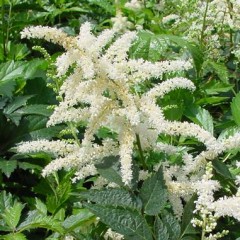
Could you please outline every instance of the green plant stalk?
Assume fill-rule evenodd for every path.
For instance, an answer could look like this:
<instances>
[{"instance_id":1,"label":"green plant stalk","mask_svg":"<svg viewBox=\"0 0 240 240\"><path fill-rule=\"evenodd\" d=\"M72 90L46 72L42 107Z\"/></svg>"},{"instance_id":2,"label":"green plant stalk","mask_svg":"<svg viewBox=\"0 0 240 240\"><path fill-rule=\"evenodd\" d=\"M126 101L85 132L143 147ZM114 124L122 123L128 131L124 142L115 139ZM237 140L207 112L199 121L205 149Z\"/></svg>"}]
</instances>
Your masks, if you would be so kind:
<instances>
[{"instance_id":1,"label":"green plant stalk","mask_svg":"<svg viewBox=\"0 0 240 240\"><path fill-rule=\"evenodd\" d=\"M74 139L78 145L79 146L81 146L81 144L78 137L76 133L76 129L73 124L74 123L69 123L68 125L70 128L72 134L74 138Z\"/></svg>"},{"instance_id":2,"label":"green plant stalk","mask_svg":"<svg viewBox=\"0 0 240 240\"><path fill-rule=\"evenodd\" d=\"M201 240L205 240L205 235L206 231L205 233L206 223L206 216L203 220L203 223L201 236Z\"/></svg>"},{"instance_id":3,"label":"green plant stalk","mask_svg":"<svg viewBox=\"0 0 240 240\"><path fill-rule=\"evenodd\" d=\"M228 0L227 1L228 7L230 18L233 19L232 13L233 9L233 4ZM230 49L234 48L233 47L233 32L231 28L229 31L229 37L230 45Z\"/></svg>"},{"instance_id":4,"label":"green plant stalk","mask_svg":"<svg viewBox=\"0 0 240 240\"><path fill-rule=\"evenodd\" d=\"M12 5L10 0L9 5L10 3L8 15L7 27L6 42L6 46L9 40L10 26L10 22L12 11Z\"/></svg>"},{"instance_id":5,"label":"green plant stalk","mask_svg":"<svg viewBox=\"0 0 240 240\"><path fill-rule=\"evenodd\" d=\"M141 142L140 139L139 134L136 134L136 142L138 147L140 158L140 160L145 171L146 169L147 171L147 166L144 159L143 151L141 146Z\"/></svg>"},{"instance_id":6,"label":"green plant stalk","mask_svg":"<svg viewBox=\"0 0 240 240\"><path fill-rule=\"evenodd\" d=\"M2 0L2 6L1 10L2 16L2 30L3 46L3 60L5 60L7 54L6 51L6 43L4 27L5 25L5 21L4 17L5 13L4 8L5 2L6 1Z\"/></svg>"},{"instance_id":7,"label":"green plant stalk","mask_svg":"<svg viewBox=\"0 0 240 240\"><path fill-rule=\"evenodd\" d=\"M203 19L203 23L200 37L200 42L203 47L204 33L204 32L206 28L206 20L209 4L209 0L207 0L206 3L206 7L204 13Z\"/></svg>"}]
</instances>

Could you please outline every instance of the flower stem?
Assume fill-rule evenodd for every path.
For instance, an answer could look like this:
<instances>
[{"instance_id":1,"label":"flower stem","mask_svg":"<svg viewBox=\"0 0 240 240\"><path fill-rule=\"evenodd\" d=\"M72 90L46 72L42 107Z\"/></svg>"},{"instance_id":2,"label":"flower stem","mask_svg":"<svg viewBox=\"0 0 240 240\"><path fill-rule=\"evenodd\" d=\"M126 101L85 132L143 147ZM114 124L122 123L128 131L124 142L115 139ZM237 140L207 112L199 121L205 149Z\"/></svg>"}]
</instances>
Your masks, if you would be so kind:
<instances>
[{"instance_id":1,"label":"flower stem","mask_svg":"<svg viewBox=\"0 0 240 240\"><path fill-rule=\"evenodd\" d=\"M200 37L200 41L201 45L203 45L204 37L204 32L206 28L206 21L208 8L209 4L209 0L207 0L206 3L206 5L203 18L203 23Z\"/></svg>"},{"instance_id":2,"label":"flower stem","mask_svg":"<svg viewBox=\"0 0 240 240\"><path fill-rule=\"evenodd\" d=\"M4 6L5 8L4 4L5 6L5 1L3 0L2 3L1 9L2 15L2 31L3 47L3 57L5 61L5 59L7 54L6 51L6 45L5 32L5 28L4 30L5 24L5 18L4 14L5 16Z\"/></svg>"},{"instance_id":3,"label":"flower stem","mask_svg":"<svg viewBox=\"0 0 240 240\"><path fill-rule=\"evenodd\" d=\"M72 134L74 138L74 139L78 145L79 146L81 146L81 144L78 137L76 133L76 129L74 125L72 125L74 124L70 122L68 125L70 128Z\"/></svg>"},{"instance_id":4,"label":"flower stem","mask_svg":"<svg viewBox=\"0 0 240 240\"><path fill-rule=\"evenodd\" d=\"M144 159L143 151L141 146L141 142L140 139L139 134L136 134L136 141L138 148L140 156L140 160L145 171L146 169L147 171L147 166Z\"/></svg>"}]
</instances>

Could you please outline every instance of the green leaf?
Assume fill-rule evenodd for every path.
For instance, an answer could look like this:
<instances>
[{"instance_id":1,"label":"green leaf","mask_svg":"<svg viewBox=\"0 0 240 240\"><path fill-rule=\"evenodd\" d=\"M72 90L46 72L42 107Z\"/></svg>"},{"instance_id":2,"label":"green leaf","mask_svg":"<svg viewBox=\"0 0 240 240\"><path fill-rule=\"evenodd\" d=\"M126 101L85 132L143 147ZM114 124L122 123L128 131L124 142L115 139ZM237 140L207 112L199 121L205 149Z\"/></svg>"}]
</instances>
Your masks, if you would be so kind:
<instances>
[{"instance_id":1,"label":"green leaf","mask_svg":"<svg viewBox=\"0 0 240 240\"><path fill-rule=\"evenodd\" d=\"M18 109L23 106L26 105L27 101L33 96L19 96L15 98L14 99L14 100L4 108L4 111L3 111L6 116L10 115L11 114Z\"/></svg>"},{"instance_id":2,"label":"green leaf","mask_svg":"<svg viewBox=\"0 0 240 240\"><path fill-rule=\"evenodd\" d=\"M18 166L20 169L27 170L36 170L41 171L42 169L42 167L38 165L29 163L27 162L18 162Z\"/></svg>"},{"instance_id":3,"label":"green leaf","mask_svg":"<svg viewBox=\"0 0 240 240\"><path fill-rule=\"evenodd\" d=\"M17 161L13 160L8 160L0 159L0 170L9 178L11 174L17 167Z\"/></svg>"},{"instance_id":4,"label":"green leaf","mask_svg":"<svg viewBox=\"0 0 240 240\"><path fill-rule=\"evenodd\" d=\"M166 225L165 227L161 219L160 219L157 215L155 219L154 228L155 236L156 240L169 240L169 236L168 231Z\"/></svg>"},{"instance_id":5,"label":"green leaf","mask_svg":"<svg viewBox=\"0 0 240 240\"><path fill-rule=\"evenodd\" d=\"M24 78L27 79L33 79L39 77L45 77L45 72L48 66L48 62L46 60L38 59L34 59L30 61L28 61L28 66L24 74ZM40 84L38 83L35 81L36 84Z\"/></svg>"},{"instance_id":6,"label":"green leaf","mask_svg":"<svg viewBox=\"0 0 240 240\"><path fill-rule=\"evenodd\" d=\"M9 49L10 47L8 54L8 56L7 56L9 60L20 60L27 56L30 52L26 45L27 44L18 44L11 42L10 43Z\"/></svg>"},{"instance_id":7,"label":"green leaf","mask_svg":"<svg viewBox=\"0 0 240 240\"><path fill-rule=\"evenodd\" d=\"M39 199L35 198L36 202L35 206L36 208L41 214L46 215L47 215L47 208L45 204Z\"/></svg>"},{"instance_id":8,"label":"green leaf","mask_svg":"<svg viewBox=\"0 0 240 240\"><path fill-rule=\"evenodd\" d=\"M0 231L5 232L11 232L12 230L6 223L3 219L0 219Z\"/></svg>"},{"instance_id":9,"label":"green leaf","mask_svg":"<svg viewBox=\"0 0 240 240\"><path fill-rule=\"evenodd\" d=\"M168 199L166 185L165 187L165 182L163 177L163 173L162 166L158 171L149 178L145 180L140 191L140 196L143 202L144 206L144 212L149 215L156 215L160 213L160 212L164 207Z\"/></svg>"},{"instance_id":10,"label":"green leaf","mask_svg":"<svg viewBox=\"0 0 240 240\"><path fill-rule=\"evenodd\" d=\"M120 186L124 186L124 184L122 181L120 170L120 165L119 156L115 157L116 156L109 156L111 157L107 157L103 158L101 163L95 165L100 175L108 180L117 184Z\"/></svg>"},{"instance_id":11,"label":"green leaf","mask_svg":"<svg viewBox=\"0 0 240 240\"><path fill-rule=\"evenodd\" d=\"M239 127L240 125L240 93L238 93L233 99L231 105L231 110L233 118L235 122Z\"/></svg>"},{"instance_id":12,"label":"green leaf","mask_svg":"<svg viewBox=\"0 0 240 240\"><path fill-rule=\"evenodd\" d=\"M22 113L21 115L18 111L19 107L20 108L27 103L28 99L29 99L33 96L19 96L15 98L14 98L12 102L5 107L3 112L8 119L10 119L18 126L20 121L22 117Z\"/></svg>"},{"instance_id":13,"label":"green leaf","mask_svg":"<svg viewBox=\"0 0 240 240\"><path fill-rule=\"evenodd\" d=\"M108 225L111 228L115 231L125 236L126 239L137 240L152 240L152 237L150 229L146 221L143 217L138 211L134 210L126 209L118 207L118 208L111 206L107 206L96 204L84 204L84 206L88 208L91 211L97 216L100 217L101 221Z\"/></svg>"},{"instance_id":14,"label":"green leaf","mask_svg":"<svg viewBox=\"0 0 240 240\"><path fill-rule=\"evenodd\" d=\"M24 234L20 233L11 233L2 237L4 238L2 239L7 240L27 240L26 236Z\"/></svg>"},{"instance_id":15,"label":"green leaf","mask_svg":"<svg viewBox=\"0 0 240 240\"><path fill-rule=\"evenodd\" d=\"M187 107L185 110L185 116L187 117L195 123L201 126L206 130L213 134L213 121L212 117L208 111L196 105L189 105L191 106L187 106Z\"/></svg>"},{"instance_id":16,"label":"green leaf","mask_svg":"<svg viewBox=\"0 0 240 240\"><path fill-rule=\"evenodd\" d=\"M225 128L220 134L218 138L218 140L222 140L230 137L231 136L232 136L237 133L240 132L240 128L238 125L237 127L235 126L233 127Z\"/></svg>"},{"instance_id":17,"label":"green leaf","mask_svg":"<svg viewBox=\"0 0 240 240\"><path fill-rule=\"evenodd\" d=\"M182 218L181 229L181 235L183 236L187 234L196 234L196 229L192 226L191 221L194 215L193 212L195 208L195 201L197 198L196 194L195 196L194 194L189 201L187 203L184 208L184 210Z\"/></svg>"},{"instance_id":18,"label":"green leaf","mask_svg":"<svg viewBox=\"0 0 240 240\"><path fill-rule=\"evenodd\" d=\"M48 211L54 214L55 213L59 210L61 206L65 203L70 196L71 190L71 182L69 179L64 182L62 182L60 183L55 191L55 194L51 195L48 195L47 198L46 203Z\"/></svg>"},{"instance_id":19,"label":"green leaf","mask_svg":"<svg viewBox=\"0 0 240 240\"><path fill-rule=\"evenodd\" d=\"M210 81L203 85L203 87L201 87L204 91L205 92L207 93L205 94L211 95L215 95L221 93L229 92L232 88L233 90L233 85L228 84L218 81L213 81L215 80L211 81Z\"/></svg>"},{"instance_id":20,"label":"green leaf","mask_svg":"<svg viewBox=\"0 0 240 240\"><path fill-rule=\"evenodd\" d=\"M199 47L196 46L192 43L188 42L182 38L177 36L164 34L158 35L153 34L152 32L146 31L140 31L136 40L132 45L132 46L130 50L130 56L134 58L142 58L146 60L153 61L157 61L161 58L163 50L166 49L166 46L169 46L171 42L182 48L186 48L190 53L193 59L196 70L198 72L200 71L203 61L203 54Z\"/></svg>"},{"instance_id":21,"label":"green leaf","mask_svg":"<svg viewBox=\"0 0 240 240\"><path fill-rule=\"evenodd\" d=\"M4 212L4 210L10 208L13 204L13 198L11 194L10 193L6 193L6 191L2 191L0 194L0 210L1 210L0 212Z\"/></svg>"},{"instance_id":22,"label":"green leaf","mask_svg":"<svg viewBox=\"0 0 240 240\"><path fill-rule=\"evenodd\" d=\"M179 239L181 231L181 228L179 223L176 218L169 213L165 212L165 214L163 214L163 218L162 219L163 223L166 227L168 231L169 235L169 240L174 240Z\"/></svg>"},{"instance_id":23,"label":"green leaf","mask_svg":"<svg viewBox=\"0 0 240 240\"><path fill-rule=\"evenodd\" d=\"M140 31L138 34L137 38L133 43L130 49L130 56L133 58L142 58L145 60L147 60L155 62L159 60L161 58L163 50L167 48L167 44L165 40L152 33L148 31Z\"/></svg>"},{"instance_id":24,"label":"green leaf","mask_svg":"<svg viewBox=\"0 0 240 240\"><path fill-rule=\"evenodd\" d=\"M228 102L226 101L230 98L228 97L222 97L213 96L209 97L205 97L200 99L196 101L196 104L200 105L204 105L208 104L217 105L222 104L224 102Z\"/></svg>"},{"instance_id":25,"label":"green leaf","mask_svg":"<svg viewBox=\"0 0 240 240\"><path fill-rule=\"evenodd\" d=\"M71 217L66 218L62 224L63 227L69 231L75 231L73 230L85 223L94 219L95 219L95 215L92 213L87 209L81 209L79 214L73 215L69 216Z\"/></svg>"},{"instance_id":26,"label":"green leaf","mask_svg":"<svg viewBox=\"0 0 240 240\"><path fill-rule=\"evenodd\" d=\"M15 201L13 205L14 206L8 207L10 208L5 209L4 213L2 215L3 218L9 227L14 231L20 219L22 210L24 207L24 205L19 202L17 202Z\"/></svg>"},{"instance_id":27,"label":"green leaf","mask_svg":"<svg viewBox=\"0 0 240 240\"><path fill-rule=\"evenodd\" d=\"M207 74L210 72L212 72L216 74L222 82L227 83L229 82L229 75L228 70L225 64L210 60L209 58L208 60L203 63L204 74L206 75Z\"/></svg>"},{"instance_id":28,"label":"green leaf","mask_svg":"<svg viewBox=\"0 0 240 240\"><path fill-rule=\"evenodd\" d=\"M118 206L131 208L140 210L142 206L140 199L138 199L133 195L126 190L124 189L116 188L107 188L109 189L95 190L90 190L83 192L81 192L80 196L85 198L92 202L94 202L103 205Z\"/></svg>"},{"instance_id":29,"label":"green leaf","mask_svg":"<svg viewBox=\"0 0 240 240\"><path fill-rule=\"evenodd\" d=\"M115 11L114 4L113 6L112 1L106 0L88 0L89 2L98 6L105 10L107 12L113 15L114 15Z\"/></svg>"},{"instance_id":30,"label":"green leaf","mask_svg":"<svg viewBox=\"0 0 240 240\"><path fill-rule=\"evenodd\" d=\"M17 82L15 82L19 79L23 79L24 82L26 80L24 80L26 69L27 69L29 65L28 62L19 61L15 62L14 61L10 61L5 63L0 64L0 95L5 95L9 97L12 97Z\"/></svg>"},{"instance_id":31,"label":"green leaf","mask_svg":"<svg viewBox=\"0 0 240 240\"><path fill-rule=\"evenodd\" d=\"M64 221L65 217L66 213L65 215L66 212L64 208L60 208L54 215L54 219L61 221L61 222Z\"/></svg>"},{"instance_id":32,"label":"green leaf","mask_svg":"<svg viewBox=\"0 0 240 240\"><path fill-rule=\"evenodd\" d=\"M188 50L192 57L193 61L196 71L197 72L199 72L201 70L203 62L203 52L202 52L200 47L191 42L189 42L182 38L178 36L172 35L161 35L158 37L162 37L167 40L171 42L173 42L178 46L184 49L185 48Z\"/></svg>"},{"instance_id":33,"label":"green leaf","mask_svg":"<svg viewBox=\"0 0 240 240\"><path fill-rule=\"evenodd\" d=\"M5 63L0 64L0 70L1 68L0 75L0 82L6 81L8 80L12 80L20 77L24 77L24 72L28 65L28 63L19 61L19 62L10 61Z\"/></svg>"},{"instance_id":34,"label":"green leaf","mask_svg":"<svg viewBox=\"0 0 240 240\"><path fill-rule=\"evenodd\" d=\"M216 172L222 176L226 179L234 179L234 178L226 165L227 164L225 164L222 162L216 159L212 161L213 167L216 171Z\"/></svg>"},{"instance_id":35,"label":"green leaf","mask_svg":"<svg viewBox=\"0 0 240 240\"><path fill-rule=\"evenodd\" d=\"M26 124L28 129L27 130L27 134L29 134L32 139L32 140L45 139L50 139L53 137L57 136L58 134L63 128L62 126L55 126L47 128L46 129L46 124L48 120L48 118L44 116L36 115L31 115L24 117L24 119L27 123Z\"/></svg>"},{"instance_id":36,"label":"green leaf","mask_svg":"<svg viewBox=\"0 0 240 240\"><path fill-rule=\"evenodd\" d=\"M20 231L28 230L38 228L45 228L56 232L63 233L63 229L60 222L49 216L42 215L38 210L34 210L29 212L27 217L24 222L23 222L18 226L17 230Z\"/></svg>"},{"instance_id":37,"label":"green leaf","mask_svg":"<svg viewBox=\"0 0 240 240\"><path fill-rule=\"evenodd\" d=\"M15 89L16 83L16 82L11 79L4 81L0 81L0 95L6 96L10 98L13 96L13 93Z\"/></svg>"},{"instance_id":38,"label":"green leaf","mask_svg":"<svg viewBox=\"0 0 240 240\"><path fill-rule=\"evenodd\" d=\"M22 108L17 111L17 113L18 113L22 115L28 115L33 114L40 115L48 117L52 114L53 111L49 109L48 110L48 105L40 104L35 104L33 105L29 105Z\"/></svg>"}]
</instances>

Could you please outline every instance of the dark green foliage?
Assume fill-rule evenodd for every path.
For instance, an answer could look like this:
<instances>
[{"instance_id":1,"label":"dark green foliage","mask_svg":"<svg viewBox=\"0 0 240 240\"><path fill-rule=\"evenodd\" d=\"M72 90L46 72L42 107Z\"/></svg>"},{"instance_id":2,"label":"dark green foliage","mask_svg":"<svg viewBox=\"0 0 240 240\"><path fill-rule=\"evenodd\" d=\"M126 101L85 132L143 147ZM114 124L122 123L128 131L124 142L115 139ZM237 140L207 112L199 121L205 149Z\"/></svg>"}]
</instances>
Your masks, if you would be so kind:
<instances>
[{"instance_id":1,"label":"dark green foliage","mask_svg":"<svg viewBox=\"0 0 240 240\"><path fill-rule=\"evenodd\" d=\"M168 198L167 195L167 190L164 183L163 174L162 168L160 168L156 174L154 174L144 182L141 189L140 190L140 196L143 202L144 206L144 212L148 215L158 215L160 212L164 207L166 203Z\"/></svg>"}]
</instances>

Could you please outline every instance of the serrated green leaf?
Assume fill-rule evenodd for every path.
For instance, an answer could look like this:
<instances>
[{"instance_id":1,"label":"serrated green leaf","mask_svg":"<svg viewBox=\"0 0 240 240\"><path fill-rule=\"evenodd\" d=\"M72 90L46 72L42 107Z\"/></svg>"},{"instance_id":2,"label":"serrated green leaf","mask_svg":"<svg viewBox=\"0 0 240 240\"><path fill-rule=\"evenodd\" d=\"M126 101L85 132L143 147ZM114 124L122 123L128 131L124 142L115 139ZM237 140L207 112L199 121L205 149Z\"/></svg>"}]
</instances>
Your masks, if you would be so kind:
<instances>
[{"instance_id":1,"label":"serrated green leaf","mask_svg":"<svg viewBox=\"0 0 240 240\"><path fill-rule=\"evenodd\" d=\"M47 215L47 207L46 206L40 199L36 198L35 199L36 203L35 206L36 208L41 214L46 215Z\"/></svg>"},{"instance_id":2,"label":"serrated green leaf","mask_svg":"<svg viewBox=\"0 0 240 240\"><path fill-rule=\"evenodd\" d=\"M184 210L182 218L181 229L181 236L183 236L187 234L196 234L196 229L192 226L191 221L193 217L193 212L195 208L195 201L197 198L196 194L195 196L194 194L189 201L187 203L184 208Z\"/></svg>"},{"instance_id":3,"label":"serrated green leaf","mask_svg":"<svg viewBox=\"0 0 240 240\"><path fill-rule=\"evenodd\" d=\"M24 234L20 233L11 233L2 237L4 238L2 239L7 240L27 240L26 236Z\"/></svg>"},{"instance_id":4,"label":"serrated green leaf","mask_svg":"<svg viewBox=\"0 0 240 240\"><path fill-rule=\"evenodd\" d=\"M20 169L27 170L36 170L41 171L42 169L42 167L38 165L29 163L27 162L18 162L18 166Z\"/></svg>"},{"instance_id":5,"label":"serrated green leaf","mask_svg":"<svg viewBox=\"0 0 240 240\"><path fill-rule=\"evenodd\" d=\"M206 75L209 72L214 72L219 78L222 82L227 83L229 82L229 75L228 70L225 64L223 63L217 62L209 59L203 63L203 68Z\"/></svg>"},{"instance_id":6,"label":"serrated green leaf","mask_svg":"<svg viewBox=\"0 0 240 240\"><path fill-rule=\"evenodd\" d=\"M181 231L181 228L179 223L176 218L169 213L165 213L164 215L163 213L163 217L162 219L164 226L166 226L167 229L169 234L169 240L174 240L179 239Z\"/></svg>"},{"instance_id":7,"label":"serrated green leaf","mask_svg":"<svg viewBox=\"0 0 240 240\"><path fill-rule=\"evenodd\" d=\"M202 66L203 60L203 54L199 47L196 46L192 43L188 42L182 38L177 36L165 34L160 34L156 35L151 32L147 31L140 31L136 40L132 45L131 49L130 50L130 56L134 58L142 58L146 60L153 61L158 61L161 57L161 55L164 49L172 43L173 43L182 48L183 48L187 49L190 53L193 59L194 64L197 72L199 72Z\"/></svg>"},{"instance_id":8,"label":"serrated green leaf","mask_svg":"<svg viewBox=\"0 0 240 240\"><path fill-rule=\"evenodd\" d=\"M4 210L10 208L13 204L13 198L11 194L10 193L6 193L6 191L2 191L0 194L0 208L1 212L4 212Z\"/></svg>"},{"instance_id":9,"label":"serrated green leaf","mask_svg":"<svg viewBox=\"0 0 240 240\"><path fill-rule=\"evenodd\" d=\"M11 232L12 230L6 223L3 219L0 219L0 231L5 232Z\"/></svg>"},{"instance_id":10,"label":"serrated green leaf","mask_svg":"<svg viewBox=\"0 0 240 240\"><path fill-rule=\"evenodd\" d=\"M88 0L89 2L98 6L105 10L107 12L113 14L115 13L115 8L113 4L112 5L112 1L106 0Z\"/></svg>"},{"instance_id":11,"label":"serrated green leaf","mask_svg":"<svg viewBox=\"0 0 240 240\"><path fill-rule=\"evenodd\" d=\"M81 192L80 196L85 198L92 202L94 202L102 205L117 206L136 209L140 210L142 206L140 199L138 199L133 195L126 190L125 189L115 188L107 188L109 189L95 190L90 190L83 192Z\"/></svg>"},{"instance_id":12,"label":"serrated green leaf","mask_svg":"<svg viewBox=\"0 0 240 240\"><path fill-rule=\"evenodd\" d=\"M0 81L0 95L6 96L10 98L13 96L13 93L15 89L16 84L15 80L9 79L10 80Z\"/></svg>"},{"instance_id":13,"label":"serrated green leaf","mask_svg":"<svg viewBox=\"0 0 240 240\"><path fill-rule=\"evenodd\" d=\"M2 216L5 221L9 227L14 231L20 219L22 210L24 207L24 205L19 202L17 202L15 201L13 205L13 206L10 207L3 212Z\"/></svg>"},{"instance_id":14,"label":"serrated green leaf","mask_svg":"<svg viewBox=\"0 0 240 240\"><path fill-rule=\"evenodd\" d=\"M156 215L160 213L160 212L164 207L166 203L168 198L167 194L167 190L165 184L165 180L164 182L162 167L158 170L158 171L149 178L146 180L144 182L141 189L140 190L140 196L143 202L144 206L144 212L149 215Z\"/></svg>"},{"instance_id":15,"label":"serrated green leaf","mask_svg":"<svg viewBox=\"0 0 240 240\"><path fill-rule=\"evenodd\" d=\"M48 65L48 62L46 60L40 59L34 59L30 61L28 61L28 66L24 74L24 78L27 79L31 79L39 77L43 77L44 75L43 70L46 70ZM37 82L36 84L38 84Z\"/></svg>"},{"instance_id":16,"label":"serrated green leaf","mask_svg":"<svg viewBox=\"0 0 240 240\"><path fill-rule=\"evenodd\" d=\"M4 109L4 114L8 116L9 115L21 107L25 105L26 105L27 101L31 98L33 97L31 96L16 96L18 97L14 98L12 102L7 105Z\"/></svg>"},{"instance_id":17,"label":"serrated green leaf","mask_svg":"<svg viewBox=\"0 0 240 240\"><path fill-rule=\"evenodd\" d=\"M59 210L61 206L65 203L70 196L71 190L71 183L68 179L68 181L60 183L55 191L55 194L53 195L48 195L47 198L46 203L48 211L54 214L55 213Z\"/></svg>"},{"instance_id":18,"label":"serrated green leaf","mask_svg":"<svg viewBox=\"0 0 240 240\"><path fill-rule=\"evenodd\" d=\"M65 214L66 212L64 208L60 208L54 215L54 219L61 221L61 222L64 221L65 217Z\"/></svg>"},{"instance_id":19,"label":"serrated green leaf","mask_svg":"<svg viewBox=\"0 0 240 240\"><path fill-rule=\"evenodd\" d=\"M48 120L48 118L44 116L34 115L28 115L30 116L25 116L24 119L27 123L28 124L27 127L28 127L27 134L33 139L31 140L44 139L50 139L53 137L57 136L58 134L63 128L62 126L55 126L47 128L46 129L46 124Z\"/></svg>"},{"instance_id":20,"label":"serrated green leaf","mask_svg":"<svg viewBox=\"0 0 240 240\"><path fill-rule=\"evenodd\" d=\"M8 160L0 159L0 170L9 178L11 174L17 167L17 161L13 160Z\"/></svg>"},{"instance_id":21,"label":"serrated green leaf","mask_svg":"<svg viewBox=\"0 0 240 240\"><path fill-rule=\"evenodd\" d=\"M165 227L161 219L157 216L156 215L154 226L154 231L156 240L169 240L169 235L166 225Z\"/></svg>"},{"instance_id":22,"label":"serrated green leaf","mask_svg":"<svg viewBox=\"0 0 240 240\"><path fill-rule=\"evenodd\" d=\"M189 42L182 38L178 36L172 35L161 35L158 37L162 37L171 42L173 42L178 46L179 46L184 49L185 48L188 50L192 57L193 61L196 71L197 72L199 72L201 70L203 62L203 52L202 52L200 47L191 42Z\"/></svg>"},{"instance_id":23,"label":"serrated green leaf","mask_svg":"<svg viewBox=\"0 0 240 240\"><path fill-rule=\"evenodd\" d=\"M60 222L49 216L45 216L41 214L42 213L38 211L39 210L29 211L27 218L18 226L17 230L20 231L28 230L38 228L45 228L56 232L63 233L63 229Z\"/></svg>"},{"instance_id":24,"label":"serrated green leaf","mask_svg":"<svg viewBox=\"0 0 240 240\"><path fill-rule=\"evenodd\" d=\"M48 110L48 105L40 104L36 104L32 105L29 105L22 108L16 111L21 115L28 115L33 114L40 115L48 117L52 114L53 111L49 109Z\"/></svg>"},{"instance_id":25,"label":"serrated green leaf","mask_svg":"<svg viewBox=\"0 0 240 240\"><path fill-rule=\"evenodd\" d=\"M233 99L231 105L231 110L233 118L235 122L239 127L240 125L240 93L238 93Z\"/></svg>"},{"instance_id":26,"label":"serrated green leaf","mask_svg":"<svg viewBox=\"0 0 240 240\"><path fill-rule=\"evenodd\" d=\"M224 97L210 96L212 97L208 97L202 98L196 101L196 104L200 105L204 105L208 104L217 105L224 103L222 102L227 102L229 98L230 97Z\"/></svg>"},{"instance_id":27,"label":"serrated green leaf","mask_svg":"<svg viewBox=\"0 0 240 240\"><path fill-rule=\"evenodd\" d=\"M226 179L234 179L234 178L226 165L227 164L225 164L222 162L216 159L212 161L213 167L216 171L218 173Z\"/></svg>"},{"instance_id":28,"label":"serrated green leaf","mask_svg":"<svg viewBox=\"0 0 240 240\"><path fill-rule=\"evenodd\" d=\"M195 123L201 126L206 130L213 134L213 119L209 112L206 110L196 105L189 105L191 106L187 106L187 107L185 110L185 116L187 117Z\"/></svg>"},{"instance_id":29,"label":"serrated green leaf","mask_svg":"<svg viewBox=\"0 0 240 240\"><path fill-rule=\"evenodd\" d=\"M20 60L27 56L30 52L26 45L27 44L18 44L11 42L9 47L10 48L8 52L8 59Z\"/></svg>"},{"instance_id":30,"label":"serrated green leaf","mask_svg":"<svg viewBox=\"0 0 240 240\"><path fill-rule=\"evenodd\" d=\"M79 213L75 215L71 215L70 217L66 218L62 224L63 227L69 231L74 231L74 229L80 226L86 222L95 219L95 215L87 209L81 209Z\"/></svg>"},{"instance_id":31,"label":"serrated green leaf","mask_svg":"<svg viewBox=\"0 0 240 240\"><path fill-rule=\"evenodd\" d=\"M123 235L128 239L135 240L152 240L152 237L150 229L146 221L143 217L138 211L134 210L126 209L122 208L118 208L111 206L105 206L97 204L84 204L84 206L88 208L91 211L97 216L101 218L99 219L106 224L115 231Z\"/></svg>"},{"instance_id":32,"label":"serrated green leaf","mask_svg":"<svg viewBox=\"0 0 240 240\"><path fill-rule=\"evenodd\" d=\"M120 170L120 165L119 156L115 157L116 156L109 156L111 157L107 157L103 158L101 163L95 165L100 175L108 180L117 184L120 186L124 186L124 184L122 181Z\"/></svg>"},{"instance_id":33,"label":"serrated green leaf","mask_svg":"<svg viewBox=\"0 0 240 240\"><path fill-rule=\"evenodd\" d=\"M240 132L240 127L238 127L234 126L234 127L225 128L220 134L218 138L218 140L222 140L230 137L231 136L232 136L237 133Z\"/></svg>"},{"instance_id":34,"label":"serrated green leaf","mask_svg":"<svg viewBox=\"0 0 240 240\"><path fill-rule=\"evenodd\" d=\"M130 56L133 58L142 58L145 60L153 61L153 62L157 61L161 58L163 50L166 49L167 45L166 41L164 39L160 38L156 35L148 31L140 31L138 34L137 38L133 43L130 49Z\"/></svg>"},{"instance_id":35,"label":"serrated green leaf","mask_svg":"<svg viewBox=\"0 0 240 240\"><path fill-rule=\"evenodd\" d=\"M204 92L209 95L213 95L226 92L230 91L233 87L233 85L228 84L218 81L210 81L205 84L204 84L203 88Z\"/></svg>"},{"instance_id":36,"label":"serrated green leaf","mask_svg":"<svg viewBox=\"0 0 240 240\"><path fill-rule=\"evenodd\" d=\"M18 62L11 61L4 63L0 64L0 70L1 68L0 75L0 82L15 79L20 77L24 77L24 72L28 65L28 63L19 61Z\"/></svg>"}]
</instances>

